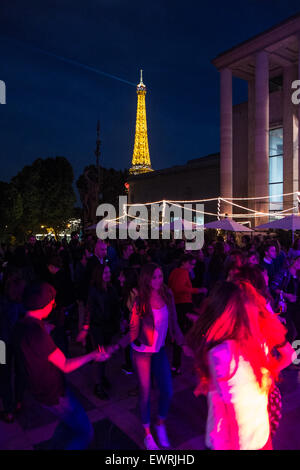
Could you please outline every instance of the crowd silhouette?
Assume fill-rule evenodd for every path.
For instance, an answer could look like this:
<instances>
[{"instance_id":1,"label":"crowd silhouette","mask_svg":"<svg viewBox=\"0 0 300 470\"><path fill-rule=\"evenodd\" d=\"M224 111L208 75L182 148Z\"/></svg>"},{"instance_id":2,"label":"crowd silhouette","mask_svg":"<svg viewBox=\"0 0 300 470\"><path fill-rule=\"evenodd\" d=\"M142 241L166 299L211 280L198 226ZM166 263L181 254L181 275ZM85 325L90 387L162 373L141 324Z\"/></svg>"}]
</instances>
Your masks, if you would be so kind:
<instances>
[{"instance_id":1,"label":"crowd silhouette","mask_svg":"<svg viewBox=\"0 0 300 470\"><path fill-rule=\"evenodd\" d=\"M237 237L231 233L223 237L212 232L208 234L201 250L185 251L185 240L101 240L89 234L82 239L74 231L70 241L47 238L40 240L31 235L27 242L18 246L2 244L0 248L1 271L0 324L0 338L6 344L6 364L0 366L0 395L2 399L1 419L10 424L25 405L24 390L28 387L39 403L57 416L59 423L52 440L52 448L83 449L88 447L92 439L92 429L84 410L69 390L64 375L94 359L98 364L93 393L101 400L110 400L110 386L106 372L110 365L109 359L114 353L123 355L123 364L118 374L125 379L125 374L136 374L141 417L147 449L170 448L166 420L172 395L172 383L182 372L182 352L195 364L195 394L206 394L208 403L206 446L210 449L271 449L280 414L280 395L276 385L281 370L291 364L296 355L290 344L300 337L300 238L291 247L277 236L263 235ZM158 417L155 426L158 444L151 433L150 410L151 377L155 379L159 390ZM76 358L72 357L72 344L78 342L86 353ZM171 366L166 352L170 344Z\"/></svg>"}]
</instances>

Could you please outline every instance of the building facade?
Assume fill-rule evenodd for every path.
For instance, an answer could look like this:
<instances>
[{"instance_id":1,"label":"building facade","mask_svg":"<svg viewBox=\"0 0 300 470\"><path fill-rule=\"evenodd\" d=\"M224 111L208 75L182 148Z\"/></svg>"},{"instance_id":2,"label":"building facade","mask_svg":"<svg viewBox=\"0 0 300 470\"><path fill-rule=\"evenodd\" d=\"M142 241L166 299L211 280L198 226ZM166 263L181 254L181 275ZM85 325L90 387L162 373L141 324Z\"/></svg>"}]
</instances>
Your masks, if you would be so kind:
<instances>
[{"instance_id":1,"label":"building facade","mask_svg":"<svg viewBox=\"0 0 300 470\"><path fill-rule=\"evenodd\" d=\"M220 177L219 154L215 154L204 157L188 161L187 164L173 167L133 176L128 180L129 184L128 200L129 204L144 203L154 202L163 200L176 201L188 201L192 200L214 198L220 192ZM217 201L206 202L204 208L206 212L216 213L217 207ZM216 218L208 216L204 221L213 220ZM196 221L196 214L194 218Z\"/></svg>"},{"instance_id":2,"label":"building facade","mask_svg":"<svg viewBox=\"0 0 300 470\"><path fill-rule=\"evenodd\" d=\"M300 50L299 46L300 34L300 15L297 15L216 57L213 61L220 73L220 193L223 198L239 197L258 198L247 201L247 208L265 213L291 209L291 212L298 212L297 194L289 194L298 192L299 172L299 163L298 125L300 114L300 106L292 103L293 82L300 78ZM232 109L232 75L247 81L248 86L248 102ZM234 214L236 209L232 210L232 205L223 203L223 211ZM255 224L266 221L266 217L255 217ZM273 196L269 200L266 196Z\"/></svg>"},{"instance_id":3,"label":"building facade","mask_svg":"<svg viewBox=\"0 0 300 470\"><path fill-rule=\"evenodd\" d=\"M220 73L220 157L215 155L189 161L186 165L143 174L129 179L129 203L141 203L164 199L174 200L202 199L221 196L220 214L239 217L240 221L248 221L254 226L267 221L272 214L282 211L298 213L298 200L297 193L299 189L300 155L298 132L300 117L300 105L292 103L292 96L295 91L293 84L300 79L300 15L296 15L274 27L217 56L212 62ZM248 101L234 106L232 102L232 76L248 81ZM205 211L216 213L216 201L209 206L205 205ZM207 216L205 222L212 218Z\"/></svg>"}]
</instances>

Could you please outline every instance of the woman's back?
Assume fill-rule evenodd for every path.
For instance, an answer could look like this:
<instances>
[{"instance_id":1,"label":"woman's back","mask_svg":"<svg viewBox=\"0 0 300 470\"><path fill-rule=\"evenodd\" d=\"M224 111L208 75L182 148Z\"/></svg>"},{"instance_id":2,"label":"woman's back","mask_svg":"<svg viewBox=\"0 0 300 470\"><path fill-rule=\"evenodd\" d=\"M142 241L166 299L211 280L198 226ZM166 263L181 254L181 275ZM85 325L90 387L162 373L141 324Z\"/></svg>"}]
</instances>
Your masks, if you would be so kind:
<instances>
[{"instance_id":1,"label":"woman's back","mask_svg":"<svg viewBox=\"0 0 300 470\"><path fill-rule=\"evenodd\" d=\"M268 404L269 376L267 369L263 370L262 387L258 382L252 367L249 362L245 360L235 341L228 340L211 349L208 353L208 361L210 376L210 383L208 395L208 403L209 409L206 433L206 445L213 449L260 449L267 443L270 432L268 412L267 408Z\"/></svg>"}]
</instances>

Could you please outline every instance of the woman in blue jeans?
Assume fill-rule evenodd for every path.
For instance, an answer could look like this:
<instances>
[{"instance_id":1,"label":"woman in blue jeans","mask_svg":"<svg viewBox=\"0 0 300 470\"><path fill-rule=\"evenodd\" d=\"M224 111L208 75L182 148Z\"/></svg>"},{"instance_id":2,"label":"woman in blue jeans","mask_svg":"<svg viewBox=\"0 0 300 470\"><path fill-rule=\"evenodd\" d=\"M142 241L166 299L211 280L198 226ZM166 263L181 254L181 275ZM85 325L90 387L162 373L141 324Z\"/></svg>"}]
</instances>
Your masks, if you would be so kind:
<instances>
[{"instance_id":1,"label":"woman in blue jeans","mask_svg":"<svg viewBox=\"0 0 300 470\"><path fill-rule=\"evenodd\" d=\"M184 348L185 352L189 353L185 347L183 335L177 323L177 318L174 300L172 292L163 282L163 274L161 269L156 263L150 263L142 267L139 282L138 295L133 307L130 322L129 333L119 341L119 345L124 347L131 342L133 362L138 376L140 391L140 405L142 422L145 432L144 442L147 449L152 450L159 449L151 433L150 426L150 404L151 374L155 377L159 390L159 404L158 408L159 414L156 425L156 433L161 447L170 447L164 423L168 412L172 393L171 371L165 350L165 342L168 330L172 340Z\"/></svg>"}]
</instances>

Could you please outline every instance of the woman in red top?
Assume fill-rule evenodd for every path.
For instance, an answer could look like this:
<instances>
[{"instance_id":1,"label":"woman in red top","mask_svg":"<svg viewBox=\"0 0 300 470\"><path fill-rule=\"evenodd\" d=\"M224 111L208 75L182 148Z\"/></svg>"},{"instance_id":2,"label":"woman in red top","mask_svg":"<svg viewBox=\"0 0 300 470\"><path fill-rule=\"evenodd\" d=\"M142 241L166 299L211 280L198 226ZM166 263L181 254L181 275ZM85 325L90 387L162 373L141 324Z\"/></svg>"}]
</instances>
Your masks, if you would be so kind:
<instances>
[{"instance_id":1,"label":"woman in red top","mask_svg":"<svg viewBox=\"0 0 300 470\"><path fill-rule=\"evenodd\" d=\"M208 396L208 413L205 442L207 447L214 450L271 450L272 446L268 408L268 396L281 370L286 367L295 359L296 353L285 338L286 330L274 313L266 309L266 301L248 281L222 282L217 284L203 304L197 321L187 337L188 342L195 353L195 364L199 382L194 394L198 395L203 394Z\"/></svg>"}]
</instances>

